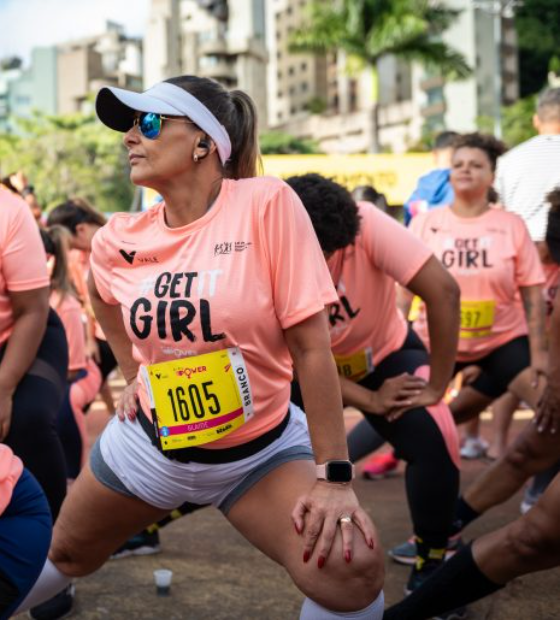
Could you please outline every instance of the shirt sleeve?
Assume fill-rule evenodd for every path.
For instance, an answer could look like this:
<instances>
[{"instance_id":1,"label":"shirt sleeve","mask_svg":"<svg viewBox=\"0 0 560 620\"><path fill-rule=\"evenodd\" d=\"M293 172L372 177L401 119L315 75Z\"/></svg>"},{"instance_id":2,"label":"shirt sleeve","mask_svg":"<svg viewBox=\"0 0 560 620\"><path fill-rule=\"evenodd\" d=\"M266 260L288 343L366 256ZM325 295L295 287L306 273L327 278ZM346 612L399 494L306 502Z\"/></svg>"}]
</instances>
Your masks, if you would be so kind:
<instances>
[{"instance_id":1,"label":"shirt sleeve","mask_svg":"<svg viewBox=\"0 0 560 620\"><path fill-rule=\"evenodd\" d=\"M546 280L538 252L534 243L530 237L528 230L524 222L519 216L512 214L514 234L514 241L516 250L515 267L515 274L517 285L521 287L539 285L544 284Z\"/></svg>"},{"instance_id":2,"label":"shirt sleeve","mask_svg":"<svg viewBox=\"0 0 560 620\"><path fill-rule=\"evenodd\" d=\"M361 204L360 212L362 216L362 220L360 236L373 266L389 276L405 287L420 270L432 255L431 250L408 229L374 207L369 205L364 208ZM411 223L413 227L417 218L413 218Z\"/></svg>"},{"instance_id":3,"label":"shirt sleeve","mask_svg":"<svg viewBox=\"0 0 560 620\"><path fill-rule=\"evenodd\" d=\"M48 287L50 282L47 269L47 258L37 225L31 214L28 206L23 200L15 199L13 204L7 204L5 212L10 214L11 220L8 225L6 237L1 249L1 260L3 275L6 282L6 288L10 291L19 292Z\"/></svg>"},{"instance_id":4,"label":"shirt sleeve","mask_svg":"<svg viewBox=\"0 0 560 620\"><path fill-rule=\"evenodd\" d=\"M111 249L110 236L110 231L111 221L95 233L92 242L92 250L90 256L90 268L98 291L100 296L104 302L110 305L117 305L119 303L113 295L111 283L113 279L112 276L113 267L110 254Z\"/></svg>"},{"instance_id":5,"label":"shirt sleeve","mask_svg":"<svg viewBox=\"0 0 560 620\"><path fill-rule=\"evenodd\" d=\"M338 298L325 260L309 217L299 198L289 186L283 184L267 202L260 224L269 266L275 310L282 328L286 329L301 322L324 309L326 305L336 302Z\"/></svg>"}]
</instances>

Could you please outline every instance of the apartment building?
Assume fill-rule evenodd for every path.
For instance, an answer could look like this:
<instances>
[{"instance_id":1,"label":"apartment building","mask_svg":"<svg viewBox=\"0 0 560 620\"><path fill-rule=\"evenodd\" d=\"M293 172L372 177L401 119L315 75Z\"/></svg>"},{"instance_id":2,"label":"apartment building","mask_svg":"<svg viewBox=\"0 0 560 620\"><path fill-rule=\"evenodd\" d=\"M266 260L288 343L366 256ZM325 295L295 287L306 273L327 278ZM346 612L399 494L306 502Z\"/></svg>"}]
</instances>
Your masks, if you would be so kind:
<instances>
[{"instance_id":1,"label":"apartment building","mask_svg":"<svg viewBox=\"0 0 560 620\"><path fill-rule=\"evenodd\" d=\"M266 82L268 56L265 39L265 0L152 0L150 19L145 38L145 48L144 83L146 88L171 76L182 74L192 74L216 79L228 88L240 88L249 94L255 102L262 126L267 124L267 90L264 86Z\"/></svg>"},{"instance_id":2,"label":"apartment building","mask_svg":"<svg viewBox=\"0 0 560 620\"><path fill-rule=\"evenodd\" d=\"M445 41L463 54L474 70L471 78L458 82L445 81L437 72L432 73L417 65L412 66L393 57L385 57L377 64L378 81L375 87L371 70L349 65L344 55L317 57L290 53L288 47L289 33L304 24L306 3L302 0L268 0L267 39L270 55L268 74L269 106L269 123L271 127L302 137L316 139L325 152L349 153L376 150L403 152L419 141L424 131L435 132L446 128L461 131L476 130L478 118L493 116L496 105L495 78L498 65L494 18L489 9L494 4L469 0L446 0L449 6L460 10L459 18L443 36ZM516 37L512 19L502 18L500 54L501 82L501 104L513 103L518 98L518 79ZM322 101L324 106L312 105Z\"/></svg>"}]
</instances>

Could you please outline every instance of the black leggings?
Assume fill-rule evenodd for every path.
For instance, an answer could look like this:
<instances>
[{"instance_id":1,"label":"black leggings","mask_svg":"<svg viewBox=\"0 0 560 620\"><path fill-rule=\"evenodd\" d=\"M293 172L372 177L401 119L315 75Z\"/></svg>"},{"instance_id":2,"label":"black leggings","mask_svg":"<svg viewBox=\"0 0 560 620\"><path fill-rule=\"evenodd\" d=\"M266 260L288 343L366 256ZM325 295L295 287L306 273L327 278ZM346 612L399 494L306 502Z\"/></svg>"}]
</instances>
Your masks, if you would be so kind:
<instances>
[{"instance_id":1,"label":"black leggings","mask_svg":"<svg viewBox=\"0 0 560 620\"><path fill-rule=\"evenodd\" d=\"M445 547L454 516L454 510L459 488L459 471L450 456L443 436L437 424L425 408L418 408L409 411L395 422L388 422L384 416L365 414L367 420L377 432L393 446L397 457L406 461L406 491L415 534L431 547L436 548ZM385 358L372 373L358 383L370 390L378 390L386 379L397 376L405 372L412 374L418 367L429 365L427 351L416 334L411 329L402 347ZM298 387L292 390L292 400L301 407L302 402Z\"/></svg>"},{"instance_id":2,"label":"black leggings","mask_svg":"<svg viewBox=\"0 0 560 620\"><path fill-rule=\"evenodd\" d=\"M108 376L118 365L117 361L107 341L101 339L96 337L96 342L98 346L100 355L100 362L97 364L102 375L102 384L105 383Z\"/></svg>"},{"instance_id":3,"label":"black leggings","mask_svg":"<svg viewBox=\"0 0 560 620\"><path fill-rule=\"evenodd\" d=\"M24 463L38 481L47 497L54 521L58 514L66 493L66 470L64 454L61 442L56 430L57 415L63 399L67 383L66 378L68 363L68 348L63 326L55 312L51 309L48 319L47 329L37 353L36 362L21 380L14 394L11 425L10 430L4 441Z\"/></svg>"}]
</instances>

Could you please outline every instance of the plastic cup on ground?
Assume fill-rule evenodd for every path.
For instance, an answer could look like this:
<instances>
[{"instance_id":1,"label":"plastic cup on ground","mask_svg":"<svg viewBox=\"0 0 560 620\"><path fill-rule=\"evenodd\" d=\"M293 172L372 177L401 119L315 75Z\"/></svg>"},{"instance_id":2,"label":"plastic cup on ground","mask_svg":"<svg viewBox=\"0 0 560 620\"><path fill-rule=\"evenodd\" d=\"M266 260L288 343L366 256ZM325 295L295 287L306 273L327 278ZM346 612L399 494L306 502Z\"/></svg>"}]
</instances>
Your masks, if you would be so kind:
<instances>
[{"instance_id":1,"label":"plastic cup on ground","mask_svg":"<svg viewBox=\"0 0 560 620\"><path fill-rule=\"evenodd\" d=\"M154 571L154 578L156 586L157 596L169 596L170 590L173 573L171 570L165 569L159 569Z\"/></svg>"}]
</instances>

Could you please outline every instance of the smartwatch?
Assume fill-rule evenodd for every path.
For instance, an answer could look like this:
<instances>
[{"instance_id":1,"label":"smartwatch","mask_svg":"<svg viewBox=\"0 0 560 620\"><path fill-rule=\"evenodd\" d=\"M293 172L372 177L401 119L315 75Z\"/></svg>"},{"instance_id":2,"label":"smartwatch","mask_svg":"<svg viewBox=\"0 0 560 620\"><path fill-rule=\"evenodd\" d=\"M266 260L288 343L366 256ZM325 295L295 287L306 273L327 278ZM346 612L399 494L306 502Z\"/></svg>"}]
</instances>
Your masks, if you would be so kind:
<instances>
[{"instance_id":1,"label":"smartwatch","mask_svg":"<svg viewBox=\"0 0 560 620\"><path fill-rule=\"evenodd\" d=\"M322 479L328 482L342 484L351 482L355 475L353 462L347 460L331 460L324 463L316 465L317 477L318 479Z\"/></svg>"}]
</instances>

